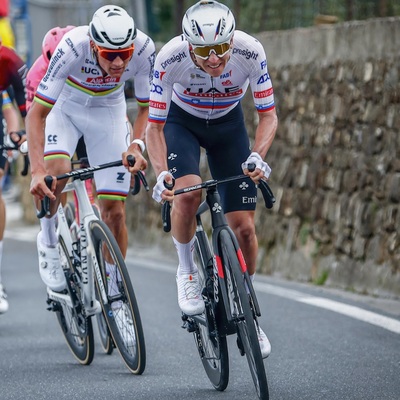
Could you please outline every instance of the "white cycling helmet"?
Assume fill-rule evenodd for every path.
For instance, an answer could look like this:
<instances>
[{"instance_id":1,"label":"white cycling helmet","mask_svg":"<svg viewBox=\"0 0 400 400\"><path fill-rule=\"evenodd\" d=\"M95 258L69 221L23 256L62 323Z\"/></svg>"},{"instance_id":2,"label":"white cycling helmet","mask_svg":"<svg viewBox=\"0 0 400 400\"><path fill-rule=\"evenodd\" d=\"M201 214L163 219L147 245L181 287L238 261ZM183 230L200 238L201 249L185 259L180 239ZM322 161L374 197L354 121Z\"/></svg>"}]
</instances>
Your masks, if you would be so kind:
<instances>
[{"instance_id":1,"label":"white cycling helmet","mask_svg":"<svg viewBox=\"0 0 400 400\"><path fill-rule=\"evenodd\" d=\"M101 47L111 49L120 49L128 47L132 45L136 36L136 28L132 17L121 7L113 5L107 5L98 9L94 14L92 20L89 25L89 35L95 44Z\"/></svg>"},{"instance_id":2,"label":"white cycling helmet","mask_svg":"<svg viewBox=\"0 0 400 400\"><path fill-rule=\"evenodd\" d=\"M228 7L216 1L200 1L188 9L182 21L182 31L188 42L193 45L199 46L212 45L229 42L233 35L235 28L235 20L233 15Z\"/></svg>"},{"instance_id":3,"label":"white cycling helmet","mask_svg":"<svg viewBox=\"0 0 400 400\"><path fill-rule=\"evenodd\" d=\"M42 54L45 59L50 60L53 53L59 43L64 35L64 34L68 32L75 27L71 25L69 25L64 28L59 27L55 27L49 30L45 35L42 44Z\"/></svg>"}]
</instances>

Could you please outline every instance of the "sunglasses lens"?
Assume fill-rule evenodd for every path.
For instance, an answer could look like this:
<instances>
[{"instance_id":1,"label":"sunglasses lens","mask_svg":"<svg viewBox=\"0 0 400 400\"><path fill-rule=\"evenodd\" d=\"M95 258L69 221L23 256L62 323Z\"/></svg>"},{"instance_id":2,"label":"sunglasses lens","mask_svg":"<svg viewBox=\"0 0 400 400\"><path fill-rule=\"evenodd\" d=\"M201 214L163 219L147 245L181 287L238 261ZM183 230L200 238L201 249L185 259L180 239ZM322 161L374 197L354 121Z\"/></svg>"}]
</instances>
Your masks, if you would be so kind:
<instances>
[{"instance_id":1,"label":"sunglasses lens","mask_svg":"<svg viewBox=\"0 0 400 400\"><path fill-rule=\"evenodd\" d=\"M218 44L210 46L194 47L193 46L193 51L195 55L201 58L205 59L209 58L210 55L213 51L218 57L222 57L229 51L230 47L230 43L221 43L223 44Z\"/></svg>"},{"instance_id":2,"label":"sunglasses lens","mask_svg":"<svg viewBox=\"0 0 400 400\"><path fill-rule=\"evenodd\" d=\"M124 61L131 58L133 54L134 50L134 49L133 45L132 47L124 49L117 50L107 49L98 48L100 56L103 58L107 59L109 61L113 61L118 57L119 57Z\"/></svg>"}]
</instances>

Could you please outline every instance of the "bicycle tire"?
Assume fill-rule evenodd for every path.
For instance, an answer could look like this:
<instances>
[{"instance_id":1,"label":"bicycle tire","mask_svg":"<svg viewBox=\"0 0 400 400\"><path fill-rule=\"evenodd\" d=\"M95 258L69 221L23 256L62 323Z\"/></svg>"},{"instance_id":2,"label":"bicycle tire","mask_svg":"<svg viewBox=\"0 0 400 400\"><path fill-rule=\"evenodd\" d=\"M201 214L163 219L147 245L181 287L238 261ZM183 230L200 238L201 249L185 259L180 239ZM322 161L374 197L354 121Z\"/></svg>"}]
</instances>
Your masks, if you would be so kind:
<instances>
[{"instance_id":1,"label":"bicycle tire","mask_svg":"<svg viewBox=\"0 0 400 400\"><path fill-rule=\"evenodd\" d=\"M142 374L145 368L146 362L146 355L144 335L138 306L133 288L126 265L116 240L107 226L102 220L95 220L90 223L89 232L94 247L97 260L101 273L102 282L108 297L106 305L101 296L99 297L108 327L115 345L119 351L127 367L131 373L138 375ZM111 257L113 266L115 264L115 271L107 276L105 261L106 257ZM116 289L119 294L111 296L109 291ZM97 278L95 283L99 285ZM115 285L114 289L110 286Z\"/></svg>"},{"instance_id":2,"label":"bicycle tire","mask_svg":"<svg viewBox=\"0 0 400 400\"><path fill-rule=\"evenodd\" d=\"M76 215L76 210L74 202L70 201L69 201L65 204L64 208L64 212L68 226L70 227L75 219Z\"/></svg>"},{"instance_id":3,"label":"bicycle tire","mask_svg":"<svg viewBox=\"0 0 400 400\"><path fill-rule=\"evenodd\" d=\"M79 228L78 224L76 220L76 207L74 202L72 201L68 201L63 208L64 210L64 214L69 228L71 233L71 237L73 241L78 241L79 232Z\"/></svg>"},{"instance_id":4,"label":"bicycle tire","mask_svg":"<svg viewBox=\"0 0 400 400\"><path fill-rule=\"evenodd\" d=\"M253 313L251 309L249 298L245 287L244 276L230 232L224 229L219 233L218 243L222 264L224 267L225 276L230 304L230 309L232 316L236 323L238 338L246 356L253 381L259 398L265 400L269 400L269 392L265 369L258 340Z\"/></svg>"},{"instance_id":5,"label":"bicycle tire","mask_svg":"<svg viewBox=\"0 0 400 400\"><path fill-rule=\"evenodd\" d=\"M92 321L90 317L85 317L82 312L83 310L79 288L75 282L74 275L79 273L75 267L69 255L65 244L61 236L59 239L59 248L61 265L66 273L66 277L69 282L71 300L74 305L73 310L65 303L57 302L56 313L58 321L65 339L72 353L81 365L88 365L93 361L94 353L94 339Z\"/></svg>"},{"instance_id":6,"label":"bicycle tire","mask_svg":"<svg viewBox=\"0 0 400 400\"><path fill-rule=\"evenodd\" d=\"M99 314L96 314L96 318L99 335L101 346L104 352L108 355L112 354L114 347L115 347L104 316L103 312ZM76 216L76 209L75 202L70 201L65 204L64 208L64 212L68 226L72 232L71 227L75 220ZM100 219L100 213L97 205L92 204L92 208L96 216ZM78 233L74 227L72 234L73 240L78 240ZM96 297L98 300L98 291L96 285Z\"/></svg>"},{"instance_id":7,"label":"bicycle tire","mask_svg":"<svg viewBox=\"0 0 400 400\"><path fill-rule=\"evenodd\" d=\"M110 355L112 354L115 347L112 337L107 324L106 318L103 311L99 314L96 314L96 318L99 335L101 346L105 354ZM92 204L93 211L98 219L101 219L99 208L96 204ZM99 300L99 295L97 285L95 285L96 300Z\"/></svg>"},{"instance_id":8,"label":"bicycle tire","mask_svg":"<svg viewBox=\"0 0 400 400\"><path fill-rule=\"evenodd\" d=\"M96 314L96 318L98 330L101 346L105 354L111 355L115 346L109 329L107 323L105 315L103 309L100 314ZM95 284L96 298L100 302L97 286Z\"/></svg>"},{"instance_id":9,"label":"bicycle tire","mask_svg":"<svg viewBox=\"0 0 400 400\"><path fill-rule=\"evenodd\" d=\"M202 316L206 322L206 326L194 320L195 326L194 338L205 371L210 381L216 390L220 391L224 391L228 385L229 379L229 359L227 341L226 335L221 336L218 330L215 313L216 307L214 297L214 286L212 281L207 281L208 274L207 269L208 263L213 258L207 240L203 235L203 239L198 237L200 233L198 231L195 243L194 254L199 273L199 282L205 302L206 306ZM203 246L203 251L200 247Z\"/></svg>"}]
</instances>

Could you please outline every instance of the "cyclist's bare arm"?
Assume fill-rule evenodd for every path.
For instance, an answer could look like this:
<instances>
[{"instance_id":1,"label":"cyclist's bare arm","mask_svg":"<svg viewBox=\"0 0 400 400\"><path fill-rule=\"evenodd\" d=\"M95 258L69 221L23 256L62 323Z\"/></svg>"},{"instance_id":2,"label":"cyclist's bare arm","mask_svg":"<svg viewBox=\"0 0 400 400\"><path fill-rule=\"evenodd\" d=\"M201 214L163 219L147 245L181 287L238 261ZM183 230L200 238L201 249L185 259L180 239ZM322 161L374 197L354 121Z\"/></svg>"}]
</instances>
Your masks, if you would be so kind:
<instances>
[{"instance_id":1,"label":"cyclist's bare arm","mask_svg":"<svg viewBox=\"0 0 400 400\"><path fill-rule=\"evenodd\" d=\"M147 166L147 160L143 157L142 152L140 145L136 143L132 143L128 148L126 152L124 152L122 156L124 165L130 173L135 173L138 171L146 170ZM138 106L138 113L133 126L133 136L132 140L137 139L142 140L144 145L145 135L145 131L147 123L148 115L148 107L142 106ZM129 154L133 155L135 159L135 164L131 167L127 161L127 157Z\"/></svg>"},{"instance_id":2,"label":"cyclist's bare arm","mask_svg":"<svg viewBox=\"0 0 400 400\"><path fill-rule=\"evenodd\" d=\"M274 139L277 128L278 122L276 113L275 108L267 112L258 112L259 122L257 128L256 127L255 139L252 151L254 151L260 154L262 158L265 158L267 152L271 146Z\"/></svg>"},{"instance_id":3,"label":"cyclist's bare arm","mask_svg":"<svg viewBox=\"0 0 400 400\"><path fill-rule=\"evenodd\" d=\"M18 114L13 104L11 104L6 107L3 107L2 112L7 125L7 133L10 134L11 132L18 131L20 126Z\"/></svg>"},{"instance_id":4,"label":"cyclist's bare arm","mask_svg":"<svg viewBox=\"0 0 400 400\"><path fill-rule=\"evenodd\" d=\"M47 116L51 110L51 108L46 107L39 103L34 102L26 118L26 128L29 147L29 154L31 165L31 172L32 178L30 190L30 193L40 200L47 196L52 200L56 198L53 192L56 186L56 180L53 180L51 191L47 186L44 180L45 176L49 174L46 171L44 160L45 132L45 123Z\"/></svg>"},{"instance_id":5,"label":"cyclist's bare arm","mask_svg":"<svg viewBox=\"0 0 400 400\"><path fill-rule=\"evenodd\" d=\"M277 129L278 121L275 108L271 110L266 112L258 112L259 120L255 135L255 139L252 151L258 153L264 160L268 151L271 146L274 139L275 135ZM263 172L257 168L253 172L245 171L245 172L256 184L264 176Z\"/></svg>"},{"instance_id":6,"label":"cyclist's bare arm","mask_svg":"<svg viewBox=\"0 0 400 400\"><path fill-rule=\"evenodd\" d=\"M147 106L140 106L139 104L137 115L133 125L133 136L132 140L135 139L140 139L144 141L145 139L145 132L147 124L148 117L149 111L149 107Z\"/></svg>"},{"instance_id":7,"label":"cyclist's bare arm","mask_svg":"<svg viewBox=\"0 0 400 400\"><path fill-rule=\"evenodd\" d=\"M146 131L146 137L147 149L150 161L157 177L164 171L168 171L168 167L166 155L167 155L167 148L163 131L165 123L159 123L149 122ZM162 200L167 201L172 201L174 193L173 190L165 189L162 193ZM165 176L165 180L168 184L172 184L172 177L169 173Z\"/></svg>"}]
</instances>

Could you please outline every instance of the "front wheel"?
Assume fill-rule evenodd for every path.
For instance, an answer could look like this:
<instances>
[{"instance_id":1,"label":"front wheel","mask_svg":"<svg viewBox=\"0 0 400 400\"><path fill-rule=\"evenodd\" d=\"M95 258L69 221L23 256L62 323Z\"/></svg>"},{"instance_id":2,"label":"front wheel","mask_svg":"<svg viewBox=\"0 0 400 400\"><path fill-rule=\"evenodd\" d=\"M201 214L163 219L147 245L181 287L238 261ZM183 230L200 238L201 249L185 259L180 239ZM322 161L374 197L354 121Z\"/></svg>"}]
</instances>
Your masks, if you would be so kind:
<instances>
[{"instance_id":1,"label":"front wheel","mask_svg":"<svg viewBox=\"0 0 400 400\"><path fill-rule=\"evenodd\" d=\"M61 301L53 302L52 307L56 312L58 321L62 330L62 332L71 351L80 364L88 365L92 362L94 355L94 338L91 317L84 317L81 293L78 283L79 279L79 272L75 267L69 255L65 244L61 236L59 242L60 261L66 276L72 307L69 306L67 302Z\"/></svg>"},{"instance_id":2,"label":"front wheel","mask_svg":"<svg viewBox=\"0 0 400 400\"><path fill-rule=\"evenodd\" d=\"M114 342L120 353L128 369L134 374L142 374L145 368L146 360L145 342L138 305L128 272L123 258L116 240L107 226L103 221L96 220L91 222L89 230L101 276L96 279L97 290L99 291L99 299L101 303L106 321ZM103 288L107 296L107 301L105 302L100 293Z\"/></svg>"},{"instance_id":3,"label":"front wheel","mask_svg":"<svg viewBox=\"0 0 400 400\"><path fill-rule=\"evenodd\" d=\"M202 290L202 294L206 305L205 310L201 316L201 322L195 322L195 328L194 337L204 369L210 381L216 390L222 391L226 389L229 381L229 363L227 341L226 336L221 336L218 330L215 313L216 309L216 305L214 297L214 293L212 261L212 255L210 251L208 242L204 236L200 237L198 232L195 244L194 256L199 272L199 283ZM202 232L203 236L206 233Z\"/></svg>"},{"instance_id":4,"label":"front wheel","mask_svg":"<svg viewBox=\"0 0 400 400\"><path fill-rule=\"evenodd\" d=\"M225 273L226 284L231 316L236 324L238 337L239 347L246 355L252 378L259 398L265 400L269 400L269 393L266 375L256 330L254 318L250 305L249 296L246 289L244 274L233 242L229 232L226 230L221 230L219 240L219 248Z\"/></svg>"}]
</instances>

